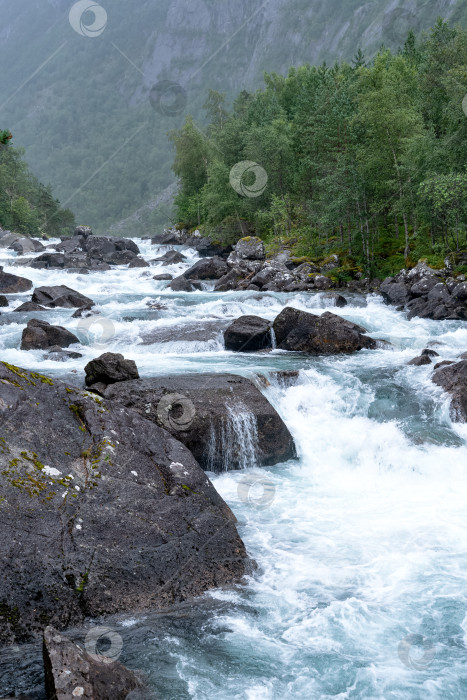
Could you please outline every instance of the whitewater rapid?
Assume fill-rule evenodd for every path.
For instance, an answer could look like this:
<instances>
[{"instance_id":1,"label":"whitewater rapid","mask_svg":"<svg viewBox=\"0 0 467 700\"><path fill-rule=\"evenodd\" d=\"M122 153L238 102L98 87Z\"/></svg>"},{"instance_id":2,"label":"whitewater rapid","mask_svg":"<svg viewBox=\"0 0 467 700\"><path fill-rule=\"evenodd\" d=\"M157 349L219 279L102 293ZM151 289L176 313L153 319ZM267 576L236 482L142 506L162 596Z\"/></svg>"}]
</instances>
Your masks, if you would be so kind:
<instances>
[{"instance_id":1,"label":"whitewater rapid","mask_svg":"<svg viewBox=\"0 0 467 700\"><path fill-rule=\"evenodd\" d=\"M38 285L65 284L95 300L101 320L72 319L70 310L52 310L42 314L19 314L13 311L31 295L17 295L0 317L0 359L82 384L84 364L104 351L120 352L137 363L141 376L195 372L235 372L253 379L281 414L295 438L300 459L270 468L251 468L209 476L237 516L239 532L257 566L242 587L212 591L197 602L180 606L177 611L135 619L119 617L110 622L124 639L123 663L145 670L158 696L165 699L266 700L316 699L363 700L457 700L467 696L467 549L465 496L467 492L467 426L451 423L448 397L430 381L432 366L415 367L405 364L429 345L439 353L437 360L454 360L467 349L467 323L451 321L407 320L404 314L384 305L378 296L348 295L349 305L343 309L328 308L323 294L235 292L213 293L208 282L203 292L174 293L151 277L166 271L177 276L198 259L196 252L183 250L188 259L184 264L127 270L121 268L83 275L13 266L17 254L0 249L0 263L7 272L23 275ZM287 305L317 313L327 309L366 327L372 336L391 344L350 356L319 358L281 352L238 354L223 351L222 328L240 315L255 314L272 320ZM23 352L18 349L26 319L43 318L75 332L83 343L83 358L60 363L43 358L44 351ZM286 387L275 370L299 370L298 384ZM136 239L146 261L165 251ZM0 680L6 676L12 656L0 658Z\"/></svg>"}]
</instances>

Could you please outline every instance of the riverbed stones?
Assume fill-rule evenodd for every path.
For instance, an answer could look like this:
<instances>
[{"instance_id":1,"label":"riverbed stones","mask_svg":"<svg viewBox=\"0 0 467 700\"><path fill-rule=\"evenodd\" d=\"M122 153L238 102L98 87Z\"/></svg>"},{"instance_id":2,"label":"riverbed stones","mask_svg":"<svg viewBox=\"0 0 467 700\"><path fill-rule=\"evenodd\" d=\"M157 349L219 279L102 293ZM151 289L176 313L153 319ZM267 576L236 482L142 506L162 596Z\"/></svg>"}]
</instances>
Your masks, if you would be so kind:
<instances>
[{"instance_id":1,"label":"riverbed stones","mask_svg":"<svg viewBox=\"0 0 467 700\"><path fill-rule=\"evenodd\" d=\"M187 279L202 280L215 279L219 279L225 275L229 270L227 263L221 258L217 256L210 258L205 258L198 261L182 275Z\"/></svg>"},{"instance_id":2,"label":"riverbed stones","mask_svg":"<svg viewBox=\"0 0 467 700\"><path fill-rule=\"evenodd\" d=\"M271 322L258 316L249 315L238 318L224 331L224 341L226 350L238 352L252 352L272 347Z\"/></svg>"},{"instance_id":3,"label":"riverbed stones","mask_svg":"<svg viewBox=\"0 0 467 700\"><path fill-rule=\"evenodd\" d=\"M43 641L43 653L45 676L45 686L47 697L56 700L73 700L78 697L87 700L126 700L133 691L144 691L145 687L142 680L133 672L114 659L111 663L106 663L107 657L103 656L101 662L91 638L91 654L60 634L54 627L47 627L44 632ZM119 643L119 638L117 634L110 631L109 643L111 648ZM139 698L143 696L139 694L134 697Z\"/></svg>"},{"instance_id":4,"label":"riverbed stones","mask_svg":"<svg viewBox=\"0 0 467 700\"><path fill-rule=\"evenodd\" d=\"M0 306L1 308L5 308L8 307L9 303L7 298L5 295L1 295L0 293Z\"/></svg>"},{"instance_id":5,"label":"riverbed stones","mask_svg":"<svg viewBox=\"0 0 467 700\"><path fill-rule=\"evenodd\" d=\"M249 466L272 465L295 457L296 453L293 439L287 427L271 404L249 379L231 374L200 374L169 377L160 377L123 382L109 386L103 394L107 399L118 402L137 411L143 416L168 430L190 450L203 468L215 471L237 469L245 466L245 452L251 456Z\"/></svg>"},{"instance_id":6,"label":"riverbed stones","mask_svg":"<svg viewBox=\"0 0 467 700\"><path fill-rule=\"evenodd\" d=\"M85 367L85 380L86 386L91 387L96 384L102 384L106 386L115 383L139 378L138 370L135 362L124 358L121 354L108 352L89 362Z\"/></svg>"},{"instance_id":7,"label":"riverbed stones","mask_svg":"<svg viewBox=\"0 0 467 700\"><path fill-rule=\"evenodd\" d=\"M467 422L467 358L458 362L441 368L436 371L432 377L433 382L444 389L452 397L451 401L450 412L451 417L454 422Z\"/></svg>"},{"instance_id":8,"label":"riverbed stones","mask_svg":"<svg viewBox=\"0 0 467 700\"><path fill-rule=\"evenodd\" d=\"M36 288L33 293L31 301L50 308L77 308L91 306L95 305L93 300L63 284L58 286L45 286Z\"/></svg>"},{"instance_id":9,"label":"riverbed stones","mask_svg":"<svg viewBox=\"0 0 467 700\"><path fill-rule=\"evenodd\" d=\"M304 352L315 355L322 354L348 354L364 349L374 349L378 346L376 340L366 335L366 329L330 312L326 312L319 316L290 307L286 307L276 318L273 324L278 349Z\"/></svg>"},{"instance_id":10,"label":"riverbed stones","mask_svg":"<svg viewBox=\"0 0 467 700\"><path fill-rule=\"evenodd\" d=\"M119 403L106 401L44 375L0 363L0 519L3 527L0 542L0 645L30 641L49 624L58 628L80 625L84 619L106 614L159 609L198 596L209 589L240 581L246 570L246 553L235 527L234 516L188 450L168 432Z\"/></svg>"},{"instance_id":11,"label":"riverbed stones","mask_svg":"<svg viewBox=\"0 0 467 700\"><path fill-rule=\"evenodd\" d=\"M39 304L30 301L22 304L13 311L16 312L25 313L27 312L46 311L47 309Z\"/></svg>"},{"instance_id":12,"label":"riverbed stones","mask_svg":"<svg viewBox=\"0 0 467 700\"><path fill-rule=\"evenodd\" d=\"M413 366L421 366L433 364L431 359L430 356L423 354L421 355L416 357L409 361L407 364Z\"/></svg>"},{"instance_id":13,"label":"riverbed stones","mask_svg":"<svg viewBox=\"0 0 467 700\"><path fill-rule=\"evenodd\" d=\"M21 346L21 350L25 350L46 349L54 346L58 346L62 349L79 342L79 338L66 329L60 326L54 326L43 320L31 319L22 333Z\"/></svg>"},{"instance_id":14,"label":"riverbed stones","mask_svg":"<svg viewBox=\"0 0 467 700\"><path fill-rule=\"evenodd\" d=\"M3 272L3 266L0 266L0 293L5 294L11 294L27 292L32 288L33 284L29 279Z\"/></svg>"}]
</instances>

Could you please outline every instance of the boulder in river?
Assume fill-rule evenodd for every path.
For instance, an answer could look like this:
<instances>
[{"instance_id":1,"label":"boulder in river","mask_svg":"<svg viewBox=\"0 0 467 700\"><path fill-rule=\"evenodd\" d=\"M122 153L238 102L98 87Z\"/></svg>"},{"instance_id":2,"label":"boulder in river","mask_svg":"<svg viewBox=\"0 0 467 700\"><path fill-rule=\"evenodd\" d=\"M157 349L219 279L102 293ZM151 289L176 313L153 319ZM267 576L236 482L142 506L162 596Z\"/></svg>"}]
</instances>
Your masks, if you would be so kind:
<instances>
[{"instance_id":1,"label":"boulder in river","mask_svg":"<svg viewBox=\"0 0 467 700\"><path fill-rule=\"evenodd\" d=\"M452 396L450 411L451 417L454 422L467 422L467 359L441 368L436 371L432 378L433 382L444 389L448 393Z\"/></svg>"},{"instance_id":2,"label":"boulder in river","mask_svg":"<svg viewBox=\"0 0 467 700\"><path fill-rule=\"evenodd\" d=\"M0 295L0 307L4 308L8 307L9 303L7 297L4 295Z\"/></svg>"},{"instance_id":3,"label":"boulder in river","mask_svg":"<svg viewBox=\"0 0 467 700\"><path fill-rule=\"evenodd\" d=\"M32 319L28 323L22 334L21 349L24 350L45 349L54 346L60 346L60 348L65 348L75 343L79 343L79 339L72 333L66 329L60 326L54 326L45 321Z\"/></svg>"},{"instance_id":4,"label":"boulder in river","mask_svg":"<svg viewBox=\"0 0 467 700\"><path fill-rule=\"evenodd\" d=\"M30 238L26 237L22 237L15 240L9 247L11 249L18 253L18 254L23 255L27 253L44 251L45 247L38 239Z\"/></svg>"},{"instance_id":5,"label":"boulder in river","mask_svg":"<svg viewBox=\"0 0 467 700\"><path fill-rule=\"evenodd\" d=\"M149 263L148 263L142 258L137 256L129 262L129 268L136 268L149 267Z\"/></svg>"},{"instance_id":6,"label":"boulder in river","mask_svg":"<svg viewBox=\"0 0 467 700\"><path fill-rule=\"evenodd\" d=\"M80 697L86 700L125 700L132 696L132 691L144 690L144 684L136 674L115 660L105 656L99 657L98 650L94 649L89 653L79 647L52 627L47 627L44 632L43 641L43 653L45 676L45 686L47 698L58 700L73 700ZM109 630L109 651L120 643L120 638ZM95 648L96 644L91 635L89 645ZM99 627L96 627L96 640L99 634ZM105 640L105 627L101 633ZM139 694L134 698L140 698Z\"/></svg>"},{"instance_id":7,"label":"boulder in river","mask_svg":"<svg viewBox=\"0 0 467 700\"><path fill-rule=\"evenodd\" d=\"M272 465L296 457L294 441L287 427L271 404L249 379L231 374L198 374L135 380L111 385L104 391L104 396L134 409L144 416L168 430L190 450L203 468L215 471L228 470L257 465Z\"/></svg>"},{"instance_id":8,"label":"boulder in river","mask_svg":"<svg viewBox=\"0 0 467 700\"><path fill-rule=\"evenodd\" d=\"M229 262L233 261L235 263L237 259L244 260L264 260L266 256L263 242L260 238L253 236L249 236L239 240L234 247L234 251L229 258Z\"/></svg>"},{"instance_id":9,"label":"boulder in river","mask_svg":"<svg viewBox=\"0 0 467 700\"><path fill-rule=\"evenodd\" d=\"M123 405L105 401L56 379L0 362L0 520L3 526L0 541L0 645L29 641L47 626L78 626L88 617L159 609L197 596L212 588L240 581L246 570L246 551L236 530L234 516L188 450L167 432Z\"/></svg>"},{"instance_id":10,"label":"boulder in river","mask_svg":"<svg viewBox=\"0 0 467 700\"><path fill-rule=\"evenodd\" d=\"M258 316L243 316L235 320L224 332L225 350L241 352L249 352L261 350L272 347L271 322Z\"/></svg>"},{"instance_id":11,"label":"boulder in river","mask_svg":"<svg viewBox=\"0 0 467 700\"><path fill-rule=\"evenodd\" d=\"M217 256L215 257L202 259L196 262L193 266L183 273L183 276L187 279L203 280L214 279L219 279L229 272L229 268L226 261Z\"/></svg>"},{"instance_id":12,"label":"boulder in river","mask_svg":"<svg viewBox=\"0 0 467 700\"><path fill-rule=\"evenodd\" d=\"M409 361L407 364L413 366L422 366L432 364L432 361L428 355L424 354L421 355L416 357Z\"/></svg>"},{"instance_id":13,"label":"boulder in river","mask_svg":"<svg viewBox=\"0 0 467 700\"><path fill-rule=\"evenodd\" d=\"M13 311L18 312L25 313L27 312L46 311L47 309L39 304L30 301L22 304Z\"/></svg>"},{"instance_id":14,"label":"boulder in river","mask_svg":"<svg viewBox=\"0 0 467 700\"><path fill-rule=\"evenodd\" d=\"M376 340L366 335L366 329L339 316L330 312L326 312L319 316L290 307L286 307L276 318L273 324L278 349L304 352L312 354L342 354L351 353L364 349L374 349L378 346Z\"/></svg>"},{"instance_id":15,"label":"boulder in river","mask_svg":"<svg viewBox=\"0 0 467 700\"><path fill-rule=\"evenodd\" d=\"M3 267L0 265L0 293L7 294L22 293L32 289L33 283L29 279L3 272Z\"/></svg>"},{"instance_id":16,"label":"boulder in river","mask_svg":"<svg viewBox=\"0 0 467 700\"><path fill-rule=\"evenodd\" d=\"M169 286L173 291L180 292L189 292L194 291L195 287L184 275L182 275L175 278L170 282Z\"/></svg>"},{"instance_id":17,"label":"boulder in river","mask_svg":"<svg viewBox=\"0 0 467 700\"><path fill-rule=\"evenodd\" d=\"M169 273L165 273L161 274L153 276L153 279L157 281L170 281L173 279L173 275L172 275Z\"/></svg>"},{"instance_id":18,"label":"boulder in river","mask_svg":"<svg viewBox=\"0 0 467 700\"><path fill-rule=\"evenodd\" d=\"M178 251L174 250L170 250L160 257L154 259L152 262L161 262L165 265L169 265L182 263L186 260L186 256Z\"/></svg>"},{"instance_id":19,"label":"boulder in river","mask_svg":"<svg viewBox=\"0 0 467 700\"><path fill-rule=\"evenodd\" d=\"M90 361L85 367L85 380L86 386L91 387L96 384L108 386L107 385L115 383L139 378L139 373L135 362L124 358L121 354L108 352Z\"/></svg>"},{"instance_id":20,"label":"boulder in river","mask_svg":"<svg viewBox=\"0 0 467 700\"><path fill-rule=\"evenodd\" d=\"M64 285L59 286L45 286L36 288L33 293L32 297L32 301L41 305L52 308L60 307L65 308L78 308L86 306L94 306L93 300L78 292Z\"/></svg>"}]
</instances>

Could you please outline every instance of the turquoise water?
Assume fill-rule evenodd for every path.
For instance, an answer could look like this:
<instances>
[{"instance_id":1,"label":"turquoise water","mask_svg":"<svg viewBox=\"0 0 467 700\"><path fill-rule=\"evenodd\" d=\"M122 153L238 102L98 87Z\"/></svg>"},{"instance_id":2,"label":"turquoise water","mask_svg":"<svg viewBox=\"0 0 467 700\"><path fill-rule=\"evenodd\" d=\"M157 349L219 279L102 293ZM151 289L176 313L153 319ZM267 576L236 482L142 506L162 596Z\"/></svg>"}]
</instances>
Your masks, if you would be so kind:
<instances>
[{"instance_id":1,"label":"turquoise water","mask_svg":"<svg viewBox=\"0 0 467 700\"><path fill-rule=\"evenodd\" d=\"M21 295L0 318L1 359L82 384L84 363L105 351L117 351L136 361L142 376L190 372L237 372L253 379L281 414L295 438L300 460L261 470L251 463L245 471L210 475L217 489L236 513L240 534L258 567L240 587L213 591L198 601L180 606L175 612L106 621L123 638L122 662L145 671L157 696L166 699L266 700L273 699L417 700L467 697L466 643L467 627L466 544L467 426L451 424L447 397L430 380L432 367L410 367L405 364L431 342L442 359L454 359L467 349L467 323L446 321L406 320L406 316L383 304L378 297L349 297L350 305L337 313L366 327L374 337L390 341L391 346L346 357L314 358L292 353L235 354L223 351L222 330L229 321L245 313L273 319L286 304L320 313L326 304L321 294L214 293L208 290L189 294L168 293L151 275L168 271L178 275L198 258L192 250L185 265L118 271L81 275L8 267L16 255L0 250L0 264L41 284L65 284L93 298L99 306L99 324L71 318L71 310L47 311L46 318L76 332L84 344L83 359L62 363L44 360L42 351L24 352L17 350L25 320L36 314L20 316L11 310L30 295ZM26 690L41 685L36 646L0 653L0 689L6 693L21 686L10 678L20 662ZM286 389L274 374L277 369L300 370L297 384ZM157 256L157 247L137 240L147 261ZM147 302L165 307L150 310ZM80 640L86 632L73 633Z\"/></svg>"}]
</instances>

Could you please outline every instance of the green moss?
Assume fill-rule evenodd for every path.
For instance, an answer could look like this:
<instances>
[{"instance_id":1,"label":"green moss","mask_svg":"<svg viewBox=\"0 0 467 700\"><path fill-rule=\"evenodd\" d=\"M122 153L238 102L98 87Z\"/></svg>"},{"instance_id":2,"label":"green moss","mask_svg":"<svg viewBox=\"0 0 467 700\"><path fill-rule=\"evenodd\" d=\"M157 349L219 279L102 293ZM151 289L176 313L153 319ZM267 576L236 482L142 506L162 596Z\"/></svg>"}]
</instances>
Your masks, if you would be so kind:
<instances>
[{"instance_id":1,"label":"green moss","mask_svg":"<svg viewBox=\"0 0 467 700\"><path fill-rule=\"evenodd\" d=\"M33 373L30 373L30 376L35 379L40 379L41 383L46 384L53 386L54 382L48 377L35 372L31 372Z\"/></svg>"}]
</instances>

